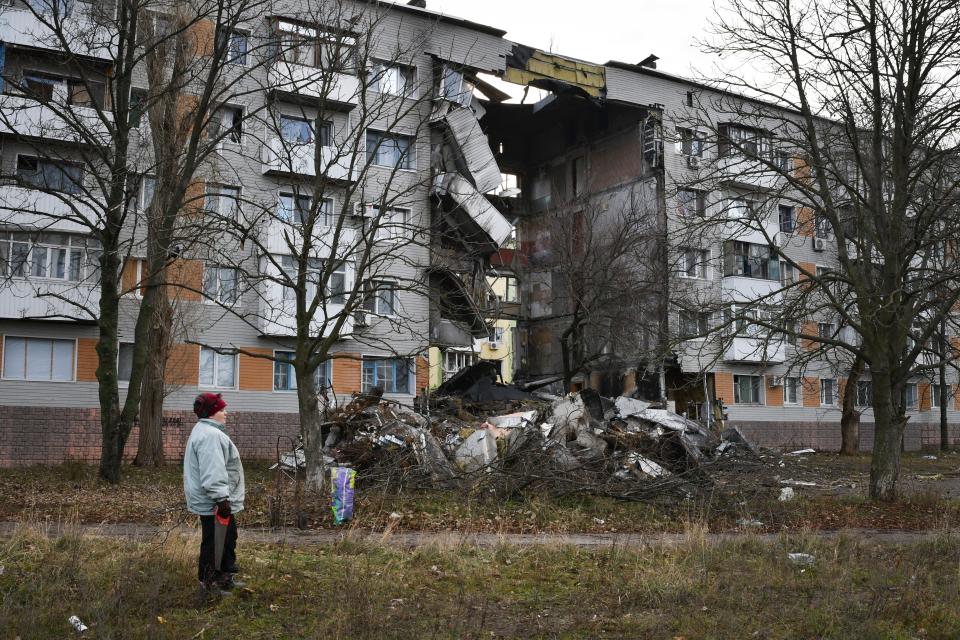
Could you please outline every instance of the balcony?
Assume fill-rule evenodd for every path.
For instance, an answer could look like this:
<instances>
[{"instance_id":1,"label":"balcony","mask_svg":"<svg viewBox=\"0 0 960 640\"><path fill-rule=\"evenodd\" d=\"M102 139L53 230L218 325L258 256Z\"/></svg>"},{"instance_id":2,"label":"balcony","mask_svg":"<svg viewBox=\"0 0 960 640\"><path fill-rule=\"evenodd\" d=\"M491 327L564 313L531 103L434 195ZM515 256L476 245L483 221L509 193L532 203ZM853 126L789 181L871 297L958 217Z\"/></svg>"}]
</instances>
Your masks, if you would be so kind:
<instances>
[{"instance_id":1,"label":"balcony","mask_svg":"<svg viewBox=\"0 0 960 640\"><path fill-rule=\"evenodd\" d=\"M298 144L287 142L279 138L273 138L262 147L262 174L314 176L318 175L316 163L315 143ZM321 160L320 173L333 180L352 181L357 171L350 172L350 159L333 147L321 147L320 160Z\"/></svg>"},{"instance_id":2,"label":"balcony","mask_svg":"<svg viewBox=\"0 0 960 640\"><path fill-rule=\"evenodd\" d=\"M100 219L100 210L89 204L83 197L64 194L47 193L31 189L9 185L0 186L0 226L24 230L31 229L42 229L50 231L75 232L83 233L89 231L89 227L97 224ZM79 219L90 220L90 225L82 224Z\"/></svg>"},{"instance_id":3,"label":"balcony","mask_svg":"<svg viewBox=\"0 0 960 640\"><path fill-rule=\"evenodd\" d=\"M777 280L770 280L739 276L726 276L722 279L721 288L722 299L726 303L750 303L761 301L767 305L779 303L783 294L777 293L782 287L781 283Z\"/></svg>"},{"instance_id":4,"label":"balcony","mask_svg":"<svg viewBox=\"0 0 960 640\"><path fill-rule=\"evenodd\" d=\"M266 280L261 284L258 306L257 324L262 336L291 337L296 335L295 300L284 300L284 288L277 282ZM311 322L310 333L314 336L327 336L331 334L338 314L344 313L344 305L328 303L318 307ZM272 262L265 257L261 257L260 268L265 277L278 277L278 271ZM352 333L354 326L354 317L348 317L340 332L344 337ZM345 287L349 290L353 285L354 272L352 265L347 265Z\"/></svg>"},{"instance_id":5,"label":"balcony","mask_svg":"<svg viewBox=\"0 0 960 640\"><path fill-rule=\"evenodd\" d=\"M70 113L69 120L64 119L59 113L49 106L41 104L32 98L16 95L0 95L0 134L10 134L26 137L61 141L80 144L107 145L110 140L109 130L100 119L98 112L95 108L63 105L59 108Z\"/></svg>"},{"instance_id":6,"label":"balcony","mask_svg":"<svg viewBox=\"0 0 960 640\"><path fill-rule=\"evenodd\" d=\"M93 14L94 5L83 2L75 2L70 16L64 19L62 32L67 42L66 52L54 32L43 24L29 9L13 6L6 3L2 10L3 19L0 19L0 41L8 45L14 45L65 52L80 56L109 60L114 59L113 40L107 26L112 23L112 18L101 21L96 20Z\"/></svg>"},{"instance_id":7,"label":"balcony","mask_svg":"<svg viewBox=\"0 0 960 640\"><path fill-rule=\"evenodd\" d=\"M780 339L771 339L760 337L753 337L735 336L727 347L723 359L728 362L751 363L762 363L775 364L784 362L786 353L786 342Z\"/></svg>"},{"instance_id":8,"label":"balcony","mask_svg":"<svg viewBox=\"0 0 960 640\"><path fill-rule=\"evenodd\" d=\"M777 189L782 186L782 175L776 171L769 169L766 163L739 155L730 155L717 158L717 171L718 177L721 181L731 185L752 190L761 190L765 191Z\"/></svg>"},{"instance_id":9,"label":"balcony","mask_svg":"<svg viewBox=\"0 0 960 640\"><path fill-rule=\"evenodd\" d=\"M444 209L453 227L461 233L467 246L474 247L486 253L492 253L498 250L510 237L513 228L509 221L468 181L457 173L445 173L437 176L434 183L434 192L444 202Z\"/></svg>"},{"instance_id":10,"label":"balcony","mask_svg":"<svg viewBox=\"0 0 960 640\"><path fill-rule=\"evenodd\" d=\"M0 318L11 319L22 319L26 318L60 320L68 319L95 320L81 306L95 313L98 311L100 290L96 283L72 282L36 279L9 278L0 290Z\"/></svg>"},{"instance_id":11,"label":"balcony","mask_svg":"<svg viewBox=\"0 0 960 640\"><path fill-rule=\"evenodd\" d=\"M315 256L322 259L334 256L346 256L354 252L357 236L357 230L344 224L340 231L339 236L335 238L336 227L329 227L318 225L314 228L313 239ZM286 223L280 220L271 220L267 226L265 243L267 251L273 254L290 254L287 238L295 246L302 246L303 236L298 225Z\"/></svg>"},{"instance_id":12,"label":"balcony","mask_svg":"<svg viewBox=\"0 0 960 640\"><path fill-rule=\"evenodd\" d=\"M351 75L332 72L314 67L282 61L278 61L271 66L268 76L269 91L283 94L297 100L306 100L312 103L323 102L327 108L336 110L349 111L358 105L361 86L359 79Z\"/></svg>"},{"instance_id":13,"label":"balcony","mask_svg":"<svg viewBox=\"0 0 960 640\"><path fill-rule=\"evenodd\" d=\"M781 247L785 245L788 237L780 232L779 221L774 222L769 220L761 221L751 217L743 220L732 219L725 222L721 230L722 240L733 240L766 246L771 239L776 246Z\"/></svg>"}]
</instances>

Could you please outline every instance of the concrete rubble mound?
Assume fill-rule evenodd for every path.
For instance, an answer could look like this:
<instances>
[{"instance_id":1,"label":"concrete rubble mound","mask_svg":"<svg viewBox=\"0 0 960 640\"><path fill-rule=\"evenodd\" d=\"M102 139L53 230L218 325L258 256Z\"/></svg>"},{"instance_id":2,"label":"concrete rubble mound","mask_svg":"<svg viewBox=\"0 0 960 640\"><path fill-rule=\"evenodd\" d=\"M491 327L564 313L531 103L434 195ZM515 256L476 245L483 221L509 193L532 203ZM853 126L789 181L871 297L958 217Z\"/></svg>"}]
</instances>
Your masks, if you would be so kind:
<instances>
[{"instance_id":1,"label":"concrete rubble mound","mask_svg":"<svg viewBox=\"0 0 960 640\"><path fill-rule=\"evenodd\" d=\"M482 365L466 369L444 384L430 399L418 398L416 410L383 399L380 394L362 395L327 414L323 454L338 465L357 468L372 467L415 475L431 486L467 486L494 476L511 479L511 487L525 486L523 477L569 478L578 473L588 473L594 483L680 482L702 472L703 464L725 458L756 457L757 451L737 429L726 429L722 435L654 403L630 397L606 398L589 389L561 396L528 392L513 386L496 384L495 373Z\"/></svg>"}]
</instances>

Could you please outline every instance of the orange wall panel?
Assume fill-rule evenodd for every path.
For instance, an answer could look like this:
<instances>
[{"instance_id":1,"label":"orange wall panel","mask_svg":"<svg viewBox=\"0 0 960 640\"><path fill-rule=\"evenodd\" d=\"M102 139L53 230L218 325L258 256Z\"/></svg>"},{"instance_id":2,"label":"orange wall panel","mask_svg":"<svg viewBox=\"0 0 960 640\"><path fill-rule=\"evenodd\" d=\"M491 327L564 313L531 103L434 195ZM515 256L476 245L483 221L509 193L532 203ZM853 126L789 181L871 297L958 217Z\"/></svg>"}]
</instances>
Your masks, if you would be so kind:
<instances>
[{"instance_id":1,"label":"orange wall panel","mask_svg":"<svg viewBox=\"0 0 960 640\"><path fill-rule=\"evenodd\" d=\"M931 409L931 402L932 396L931 392L932 388L930 383L918 383L918 407L920 411L927 411Z\"/></svg>"},{"instance_id":2,"label":"orange wall panel","mask_svg":"<svg viewBox=\"0 0 960 640\"><path fill-rule=\"evenodd\" d=\"M815 217L813 209L806 207L800 207L797 213L796 228L795 233L803 236L810 237L814 236Z\"/></svg>"},{"instance_id":3,"label":"orange wall panel","mask_svg":"<svg viewBox=\"0 0 960 640\"><path fill-rule=\"evenodd\" d=\"M803 322L801 325L801 333L808 335L817 335L818 327L817 323L813 322ZM817 341L809 339L801 339L800 342L802 347L808 350L814 350L818 348L819 344Z\"/></svg>"},{"instance_id":4,"label":"orange wall panel","mask_svg":"<svg viewBox=\"0 0 960 640\"><path fill-rule=\"evenodd\" d=\"M416 385L415 394L420 394L423 389L429 386L429 362L427 358L423 356L418 356L416 359Z\"/></svg>"},{"instance_id":5,"label":"orange wall panel","mask_svg":"<svg viewBox=\"0 0 960 640\"><path fill-rule=\"evenodd\" d=\"M215 25L213 21L208 19L200 19L191 25L187 30L186 36L190 44L193 48L194 55L199 56L209 56L213 54L215 41Z\"/></svg>"},{"instance_id":6,"label":"orange wall panel","mask_svg":"<svg viewBox=\"0 0 960 640\"><path fill-rule=\"evenodd\" d=\"M765 398L767 406L779 407L783 407L783 386L778 386L774 387L767 384L766 389ZM768 377L767 379L768 383L770 380Z\"/></svg>"},{"instance_id":7,"label":"orange wall panel","mask_svg":"<svg viewBox=\"0 0 960 640\"><path fill-rule=\"evenodd\" d=\"M168 268L168 281L172 286L181 287L175 294L181 300L197 301L201 299L203 272L203 261L179 259L172 262Z\"/></svg>"},{"instance_id":8,"label":"orange wall panel","mask_svg":"<svg viewBox=\"0 0 960 640\"><path fill-rule=\"evenodd\" d=\"M360 391L361 387L361 362L358 355L353 357L336 357L333 359L332 370L333 384L334 392L340 394L347 394ZM342 356L346 356L349 354L339 354Z\"/></svg>"},{"instance_id":9,"label":"orange wall panel","mask_svg":"<svg viewBox=\"0 0 960 640\"><path fill-rule=\"evenodd\" d=\"M239 357L239 390L264 391L273 391L273 360L240 353ZM268 356L272 355L272 350L267 348L245 348L245 350L253 354L264 355Z\"/></svg>"},{"instance_id":10,"label":"orange wall panel","mask_svg":"<svg viewBox=\"0 0 960 640\"><path fill-rule=\"evenodd\" d=\"M730 405L734 403L733 382L733 373L718 372L714 374L714 382L716 398L722 400L725 405Z\"/></svg>"},{"instance_id":11,"label":"orange wall panel","mask_svg":"<svg viewBox=\"0 0 960 640\"><path fill-rule=\"evenodd\" d=\"M77 381L90 382L96 382L96 370L98 366L98 356L96 352L96 345L97 339L93 338L79 338L77 341L77 358L76 377Z\"/></svg>"},{"instance_id":12,"label":"orange wall panel","mask_svg":"<svg viewBox=\"0 0 960 640\"><path fill-rule=\"evenodd\" d=\"M199 381L199 345L185 344L175 344L171 349L167 364L165 380L168 385L197 386Z\"/></svg>"}]
</instances>

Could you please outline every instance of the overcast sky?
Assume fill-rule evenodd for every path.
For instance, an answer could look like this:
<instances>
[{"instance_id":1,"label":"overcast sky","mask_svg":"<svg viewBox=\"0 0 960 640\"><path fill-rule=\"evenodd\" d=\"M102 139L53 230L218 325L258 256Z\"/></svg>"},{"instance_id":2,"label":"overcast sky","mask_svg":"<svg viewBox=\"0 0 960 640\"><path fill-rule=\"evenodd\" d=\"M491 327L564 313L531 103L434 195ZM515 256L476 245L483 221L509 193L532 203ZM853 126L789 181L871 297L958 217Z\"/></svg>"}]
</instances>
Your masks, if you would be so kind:
<instances>
[{"instance_id":1,"label":"overcast sky","mask_svg":"<svg viewBox=\"0 0 960 640\"><path fill-rule=\"evenodd\" d=\"M684 76L691 76L693 67L709 74L711 60L697 48L694 38L703 37L713 10L712 0L427 0L428 9L486 24L506 30L508 39L596 63L604 63L610 60L636 63L653 53L659 56L658 68Z\"/></svg>"}]
</instances>

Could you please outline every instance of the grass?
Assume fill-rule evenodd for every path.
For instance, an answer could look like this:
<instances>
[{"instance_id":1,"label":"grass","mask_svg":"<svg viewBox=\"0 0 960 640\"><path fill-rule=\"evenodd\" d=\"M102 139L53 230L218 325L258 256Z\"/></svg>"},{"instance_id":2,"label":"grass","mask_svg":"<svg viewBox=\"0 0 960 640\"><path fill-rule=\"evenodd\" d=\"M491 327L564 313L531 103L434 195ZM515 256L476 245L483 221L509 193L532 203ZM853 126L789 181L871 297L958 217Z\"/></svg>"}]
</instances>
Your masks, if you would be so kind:
<instances>
[{"instance_id":1,"label":"grass","mask_svg":"<svg viewBox=\"0 0 960 640\"><path fill-rule=\"evenodd\" d=\"M397 492L365 488L362 471L359 478L355 526L373 530L544 533L619 532L683 532L691 521L714 532L736 530L742 521L758 521L763 524L750 530L771 532L812 529L870 528L924 530L960 526L960 501L941 490L948 484L956 489L960 479L949 474L960 464L960 458L949 456L930 461L916 455L905 455L903 477L940 477L916 483L919 488L894 504L875 503L862 496L870 460L865 456L848 459L819 454L805 459L785 458L786 467L775 469L782 478L815 480L820 487L839 486L838 493L799 488L796 501L778 502L779 484L736 475L722 480L712 492L691 500L674 500L655 505L584 496L554 496L530 491L505 501L482 493L426 490ZM181 468L175 464L161 469L124 468L124 481L117 487L97 482L95 467L71 463L62 467L0 470L0 520L70 522L141 522L160 525L193 520L183 507ZM274 478L262 461L247 461L247 506L243 516L243 526L268 526L268 501L275 491ZM304 503L310 529L332 527L326 495ZM294 522L291 508L286 521Z\"/></svg>"},{"instance_id":2,"label":"grass","mask_svg":"<svg viewBox=\"0 0 960 640\"><path fill-rule=\"evenodd\" d=\"M784 536L772 544L753 540L712 545L694 530L678 548L589 550L564 547L482 549L449 545L404 550L347 540L333 547L297 548L242 544L239 553L249 588L218 603L201 603L195 595L195 538L172 537L160 543L138 544L71 536L49 541L25 527L0 544L0 627L3 637L27 639L71 636L67 618L75 613L91 628L86 637L100 639L281 638L859 638L863 639L956 638L960 630L960 540L943 536L930 543L893 548L864 546L848 538L826 542L807 535ZM817 558L813 566L803 568L788 561L787 552L808 552Z\"/></svg>"}]
</instances>

